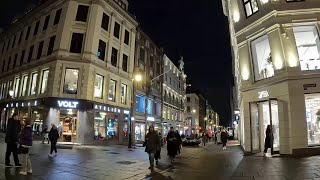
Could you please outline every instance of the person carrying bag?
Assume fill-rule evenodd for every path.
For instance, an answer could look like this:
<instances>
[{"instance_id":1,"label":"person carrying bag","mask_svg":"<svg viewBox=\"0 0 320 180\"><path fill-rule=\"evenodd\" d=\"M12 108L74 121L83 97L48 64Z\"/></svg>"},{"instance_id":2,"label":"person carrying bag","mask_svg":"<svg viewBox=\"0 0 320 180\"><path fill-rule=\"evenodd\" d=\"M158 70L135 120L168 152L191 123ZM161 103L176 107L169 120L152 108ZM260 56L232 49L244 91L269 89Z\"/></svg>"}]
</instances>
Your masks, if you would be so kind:
<instances>
[{"instance_id":1,"label":"person carrying bag","mask_svg":"<svg viewBox=\"0 0 320 180\"><path fill-rule=\"evenodd\" d=\"M33 137L32 130L29 119L26 119L24 128L22 130L19 135L19 147L18 152L20 153L23 160L22 168L20 172L21 175L27 175L29 172L31 175L32 171L32 167L30 158L29 153L29 151L32 146Z\"/></svg>"}]
</instances>

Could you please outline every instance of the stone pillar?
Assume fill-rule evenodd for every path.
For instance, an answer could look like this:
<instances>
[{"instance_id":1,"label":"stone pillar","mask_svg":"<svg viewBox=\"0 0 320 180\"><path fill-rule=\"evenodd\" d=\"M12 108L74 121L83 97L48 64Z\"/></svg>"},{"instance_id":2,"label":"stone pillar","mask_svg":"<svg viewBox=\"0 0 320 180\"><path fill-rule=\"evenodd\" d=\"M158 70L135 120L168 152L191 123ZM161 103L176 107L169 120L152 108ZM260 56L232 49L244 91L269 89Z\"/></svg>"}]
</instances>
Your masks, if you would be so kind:
<instances>
[{"instance_id":1,"label":"stone pillar","mask_svg":"<svg viewBox=\"0 0 320 180\"><path fill-rule=\"evenodd\" d=\"M123 135L124 121L124 117L123 113L120 113L118 117L118 132L119 144L123 144L124 140L123 142Z\"/></svg>"},{"instance_id":2,"label":"stone pillar","mask_svg":"<svg viewBox=\"0 0 320 180\"><path fill-rule=\"evenodd\" d=\"M242 145L243 147L246 152L251 152L251 131L250 120L251 116L250 107L250 103L248 102L244 102L243 105L243 116L242 120L243 126L242 132L244 137L243 139L243 143Z\"/></svg>"}]
</instances>

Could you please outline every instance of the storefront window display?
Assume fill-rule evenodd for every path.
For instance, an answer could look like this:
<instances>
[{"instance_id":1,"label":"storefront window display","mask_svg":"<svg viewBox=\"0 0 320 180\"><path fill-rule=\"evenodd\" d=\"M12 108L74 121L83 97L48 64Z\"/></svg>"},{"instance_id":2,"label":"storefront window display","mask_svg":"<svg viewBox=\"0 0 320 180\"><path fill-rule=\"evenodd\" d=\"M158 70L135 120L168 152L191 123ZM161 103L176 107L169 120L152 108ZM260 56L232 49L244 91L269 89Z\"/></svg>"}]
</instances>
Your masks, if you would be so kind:
<instances>
[{"instance_id":1,"label":"storefront window display","mask_svg":"<svg viewBox=\"0 0 320 180\"><path fill-rule=\"evenodd\" d=\"M100 75L97 74L96 77L95 82L95 86L94 97L98 98L102 98L103 90L103 83L104 77Z\"/></svg>"},{"instance_id":2,"label":"storefront window display","mask_svg":"<svg viewBox=\"0 0 320 180\"><path fill-rule=\"evenodd\" d=\"M95 118L95 123L94 127L95 131L95 139L99 140L114 139L118 140L118 115L113 113L97 112Z\"/></svg>"},{"instance_id":3,"label":"storefront window display","mask_svg":"<svg viewBox=\"0 0 320 180\"><path fill-rule=\"evenodd\" d=\"M35 133L39 135L40 135L43 129L43 110L41 109L34 109L32 110L31 119L33 123L32 128Z\"/></svg>"},{"instance_id":4,"label":"storefront window display","mask_svg":"<svg viewBox=\"0 0 320 180\"><path fill-rule=\"evenodd\" d=\"M319 145L320 143L320 95L319 93L317 94L307 94L305 95L306 111L306 116L308 135L308 144L311 145Z\"/></svg>"},{"instance_id":5,"label":"storefront window display","mask_svg":"<svg viewBox=\"0 0 320 180\"><path fill-rule=\"evenodd\" d=\"M77 69L66 69L65 75L65 79L64 83L63 92L69 94L77 94L78 80L79 70Z\"/></svg>"},{"instance_id":6,"label":"storefront window display","mask_svg":"<svg viewBox=\"0 0 320 180\"><path fill-rule=\"evenodd\" d=\"M77 113L77 109L60 109L60 121L61 129L58 128L58 130L62 137L64 142L75 142L76 140L77 134L78 120Z\"/></svg>"},{"instance_id":7,"label":"storefront window display","mask_svg":"<svg viewBox=\"0 0 320 180\"><path fill-rule=\"evenodd\" d=\"M294 27L293 29L295 37L298 52L300 61L301 70L313 70L320 69L320 59L319 54L320 46L320 42L317 29L316 26L300 26L298 27Z\"/></svg>"},{"instance_id":8,"label":"storefront window display","mask_svg":"<svg viewBox=\"0 0 320 180\"><path fill-rule=\"evenodd\" d=\"M135 140L138 141L144 141L145 139L145 124L143 123L136 123L135 126Z\"/></svg>"},{"instance_id":9,"label":"storefront window display","mask_svg":"<svg viewBox=\"0 0 320 180\"><path fill-rule=\"evenodd\" d=\"M254 69L255 80L259 80L267 78L274 76L274 68L272 59L270 46L267 34L253 41L251 45L252 49L252 53Z\"/></svg>"},{"instance_id":10,"label":"storefront window display","mask_svg":"<svg viewBox=\"0 0 320 180\"><path fill-rule=\"evenodd\" d=\"M129 123L129 115L124 115L124 125L122 130L123 136L123 138L126 142L128 139L128 131L130 126Z\"/></svg>"},{"instance_id":11,"label":"storefront window display","mask_svg":"<svg viewBox=\"0 0 320 180\"><path fill-rule=\"evenodd\" d=\"M30 95L35 95L36 93L36 89L37 81L38 73L33 73L31 79L32 77L31 84Z\"/></svg>"},{"instance_id":12,"label":"storefront window display","mask_svg":"<svg viewBox=\"0 0 320 180\"><path fill-rule=\"evenodd\" d=\"M49 70L43 70L42 76L41 87L41 93L45 93L47 88L47 84L48 80Z\"/></svg>"},{"instance_id":13,"label":"storefront window display","mask_svg":"<svg viewBox=\"0 0 320 180\"><path fill-rule=\"evenodd\" d=\"M136 95L136 112L139 112L144 113L145 109L145 97L140 95Z\"/></svg>"}]
</instances>

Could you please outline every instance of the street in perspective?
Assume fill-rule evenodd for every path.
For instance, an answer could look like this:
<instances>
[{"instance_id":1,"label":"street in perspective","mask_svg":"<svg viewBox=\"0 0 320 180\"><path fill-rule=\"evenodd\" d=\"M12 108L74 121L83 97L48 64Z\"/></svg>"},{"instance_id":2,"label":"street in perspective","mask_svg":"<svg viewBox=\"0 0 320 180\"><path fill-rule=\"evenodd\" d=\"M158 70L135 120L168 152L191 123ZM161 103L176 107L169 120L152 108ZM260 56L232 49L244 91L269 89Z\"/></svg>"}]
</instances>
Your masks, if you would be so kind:
<instances>
[{"instance_id":1,"label":"street in perspective","mask_svg":"<svg viewBox=\"0 0 320 180\"><path fill-rule=\"evenodd\" d=\"M22 180L26 179L45 180L119 180L163 180L193 180L204 179L227 180L320 180L320 0L116 0L1 0L0 5L0 180Z\"/></svg>"}]
</instances>

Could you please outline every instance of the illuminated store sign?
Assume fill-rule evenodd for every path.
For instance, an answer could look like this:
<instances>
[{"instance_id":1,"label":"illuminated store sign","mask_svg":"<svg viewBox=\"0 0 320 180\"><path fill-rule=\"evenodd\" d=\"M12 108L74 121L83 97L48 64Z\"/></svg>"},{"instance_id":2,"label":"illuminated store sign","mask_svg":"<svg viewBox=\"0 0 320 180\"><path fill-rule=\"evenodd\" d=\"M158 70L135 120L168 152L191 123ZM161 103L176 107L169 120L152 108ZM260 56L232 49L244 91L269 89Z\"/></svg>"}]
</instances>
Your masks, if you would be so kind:
<instances>
[{"instance_id":1,"label":"illuminated store sign","mask_svg":"<svg viewBox=\"0 0 320 180\"><path fill-rule=\"evenodd\" d=\"M258 98L260 99L269 97L269 95L268 91L260 91L262 92L258 92Z\"/></svg>"},{"instance_id":2,"label":"illuminated store sign","mask_svg":"<svg viewBox=\"0 0 320 180\"><path fill-rule=\"evenodd\" d=\"M35 101L23 102L15 102L14 104L14 102L7 104L6 103L6 108L10 108L8 107L13 108L23 107L32 106L38 106L39 104L37 100L33 100Z\"/></svg>"},{"instance_id":3,"label":"illuminated store sign","mask_svg":"<svg viewBox=\"0 0 320 180\"><path fill-rule=\"evenodd\" d=\"M79 103L80 102L74 101L66 101L58 100L57 103L58 101L58 106L64 108L77 108Z\"/></svg>"},{"instance_id":4,"label":"illuminated store sign","mask_svg":"<svg viewBox=\"0 0 320 180\"><path fill-rule=\"evenodd\" d=\"M121 113L121 109L120 108L112 107L105 106L101 105L95 105L95 109L98 110L104 111L108 112ZM124 115L125 114L129 114L131 112L127 110L123 110Z\"/></svg>"}]
</instances>

